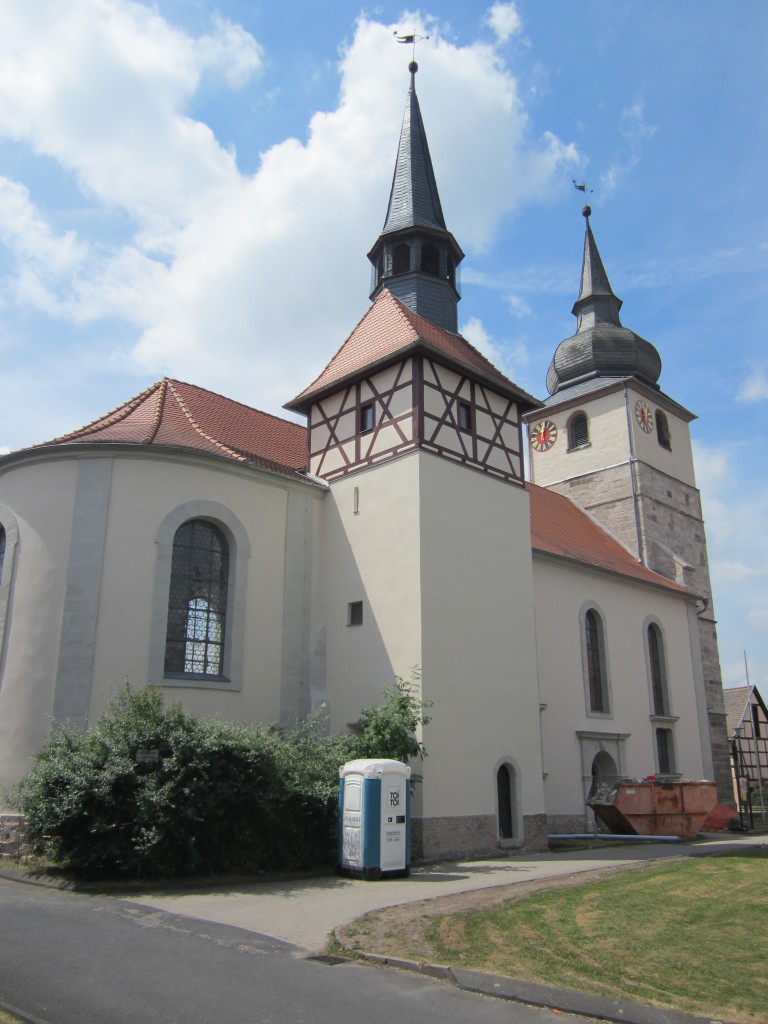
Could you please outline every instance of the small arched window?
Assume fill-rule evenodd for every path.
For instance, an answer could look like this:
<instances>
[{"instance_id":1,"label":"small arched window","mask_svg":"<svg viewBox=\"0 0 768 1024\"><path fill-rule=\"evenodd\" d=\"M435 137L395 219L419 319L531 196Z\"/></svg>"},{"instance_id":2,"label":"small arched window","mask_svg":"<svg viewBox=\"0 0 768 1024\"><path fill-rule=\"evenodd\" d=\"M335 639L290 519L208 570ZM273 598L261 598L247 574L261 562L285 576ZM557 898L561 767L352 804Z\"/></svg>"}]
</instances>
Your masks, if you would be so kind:
<instances>
[{"instance_id":1,"label":"small arched window","mask_svg":"<svg viewBox=\"0 0 768 1024\"><path fill-rule=\"evenodd\" d=\"M661 631L656 624L652 623L648 626L647 635L649 665L653 707L653 714L657 716L664 716L670 714L667 686L666 669L663 640Z\"/></svg>"},{"instance_id":2,"label":"small arched window","mask_svg":"<svg viewBox=\"0 0 768 1024\"><path fill-rule=\"evenodd\" d=\"M589 444L589 433L587 416L583 413L577 413L570 421L568 427L568 443L569 449L581 447Z\"/></svg>"},{"instance_id":3,"label":"small arched window","mask_svg":"<svg viewBox=\"0 0 768 1024\"><path fill-rule=\"evenodd\" d=\"M596 610L590 608L586 613L584 620L584 639L585 645L587 681L590 711L594 713L605 713L609 711L604 639L602 621Z\"/></svg>"},{"instance_id":4,"label":"small arched window","mask_svg":"<svg viewBox=\"0 0 768 1024\"><path fill-rule=\"evenodd\" d=\"M655 415L658 445L668 450L671 450L671 437L668 423L666 415L659 410L656 410Z\"/></svg>"},{"instance_id":5,"label":"small arched window","mask_svg":"<svg viewBox=\"0 0 768 1024\"><path fill-rule=\"evenodd\" d=\"M165 651L165 673L222 677L229 574L229 545L221 529L209 521L194 519L181 525L174 536Z\"/></svg>"},{"instance_id":6,"label":"small arched window","mask_svg":"<svg viewBox=\"0 0 768 1024\"><path fill-rule=\"evenodd\" d=\"M404 243L400 243L395 248L393 252L392 265L392 271L393 275L400 275L410 272L410 247Z\"/></svg>"},{"instance_id":7,"label":"small arched window","mask_svg":"<svg viewBox=\"0 0 768 1024\"><path fill-rule=\"evenodd\" d=\"M421 268L422 272L437 276L439 273L439 254L437 249L432 243L426 243L421 245Z\"/></svg>"},{"instance_id":8,"label":"small arched window","mask_svg":"<svg viewBox=\"0 0 768 1024\"><path fill-rule=\"evenodd\" d=\"M516 789L514 768L509 763L504 763L498 768L496 781L497 785L498 824L500 840L509 840L516 838L516 820L517 816L515 802Z\"/></svg>"}]
</instances>

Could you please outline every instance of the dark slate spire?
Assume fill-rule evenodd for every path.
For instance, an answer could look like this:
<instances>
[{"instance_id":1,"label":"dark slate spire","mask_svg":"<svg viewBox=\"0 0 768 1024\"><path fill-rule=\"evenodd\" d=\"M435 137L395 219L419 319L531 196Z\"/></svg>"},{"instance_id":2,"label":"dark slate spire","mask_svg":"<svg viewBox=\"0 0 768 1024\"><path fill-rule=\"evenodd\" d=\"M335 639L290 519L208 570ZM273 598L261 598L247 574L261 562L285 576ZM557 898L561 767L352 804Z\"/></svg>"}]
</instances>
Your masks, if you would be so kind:
<instances>
[{"instance_id":1,"label":"dark slate spire","mask_svg":"<svg viewBox=\"0 0 768 1024\"><path fill-rule=\"evenodd\" d=\"M558 346L547 374L547 387L550 394L560 393L570 387L592 378L634 376L655 388L661 372L661 359L655 347L629 329L622 326L619 316L622 301L613 293L589 223L590 207L585 205L583 212L586 219L586 225L580 294L571 311L577 318L577 332Z\"/></svg>"},{"instance_id":2,"label":"dark slate spire","mask_svg":"<svg viewBox=\"0 0 768 1024\"><path fill-rule=\"evenodd\" d=\"M416 63L412 62L409 68L411 72L411 82L407 98L396 163L383 234L418 226L447 231L444 219L415 86Z\"/></svg>"},{"instance_id":3,"label":"dark slate spire","mask_svg":"<svg viewBox=\"0 0 768 1024\"><path fill-rule=\"evenodd\" d=\"M449 331L457 332L457 304L460 297L457 285L457 268L464 255L445 223L415 87L416 62L409 64L411 77L387 212L382 233L367 257L373 265L372 300L385 287L413 311Z\"/></svg>"}]
</instances>

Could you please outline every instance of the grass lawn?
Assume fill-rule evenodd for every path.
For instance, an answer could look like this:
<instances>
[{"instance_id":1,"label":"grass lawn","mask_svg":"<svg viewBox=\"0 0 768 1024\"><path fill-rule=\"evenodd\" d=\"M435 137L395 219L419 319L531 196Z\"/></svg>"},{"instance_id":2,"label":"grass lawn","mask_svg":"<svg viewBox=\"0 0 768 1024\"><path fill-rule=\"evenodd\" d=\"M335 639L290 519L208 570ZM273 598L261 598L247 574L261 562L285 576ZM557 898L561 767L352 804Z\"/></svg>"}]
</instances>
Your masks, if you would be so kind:
<instances>
[{"instance_id":1,"label":"grass lawn","mask_svg":"<svg viewBox=\"0 0 768 1024\"><path fill-rule=\"evenodd\" d=\"M667 865L626 873L604 881L540 894L494 910L435 918L426 934L440 962L612 997L618 997L753 1024L768 1020L768 851L759 849L741 854L686 859Z\"/></svg>"}]
</instances>

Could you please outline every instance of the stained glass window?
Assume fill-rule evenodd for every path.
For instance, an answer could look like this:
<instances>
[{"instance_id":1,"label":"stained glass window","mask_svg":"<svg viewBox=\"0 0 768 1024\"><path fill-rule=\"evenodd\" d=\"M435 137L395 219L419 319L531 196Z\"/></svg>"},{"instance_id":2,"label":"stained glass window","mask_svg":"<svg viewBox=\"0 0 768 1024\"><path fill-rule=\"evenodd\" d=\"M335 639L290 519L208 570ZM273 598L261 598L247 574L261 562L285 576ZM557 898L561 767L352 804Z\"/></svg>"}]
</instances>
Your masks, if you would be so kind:
<instances>
[{"instance_id":1,"label":"stained glass window","mask_svg":"<svg viewBox=\"0 0 768 1024\"><path fill-rule=\"evenodd\" d=\"M217 526L205 520L189 520L178 529L174 538L166 640L165 669L166 673L211 676L222 676L229 569L229 548L225 536Z\"/></svg>"}]
</instances>

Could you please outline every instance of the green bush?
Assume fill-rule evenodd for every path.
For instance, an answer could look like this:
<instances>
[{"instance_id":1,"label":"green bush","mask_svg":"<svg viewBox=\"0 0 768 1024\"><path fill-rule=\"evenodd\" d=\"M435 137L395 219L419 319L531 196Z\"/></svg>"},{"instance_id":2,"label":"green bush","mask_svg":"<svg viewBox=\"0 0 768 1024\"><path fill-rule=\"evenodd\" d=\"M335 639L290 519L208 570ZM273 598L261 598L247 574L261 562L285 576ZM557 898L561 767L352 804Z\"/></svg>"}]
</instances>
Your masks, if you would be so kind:
<instances>
[{"instance_id":1,"label":"green bush","mask_svg":"<svg viewBox=\"0 0 768 1024\"><path fill-rule=\"evenodd\" d=\"M324 737L322 711L287 734L271 726L241 727L210 719L200 720L177 704L165 707L161 691L151 686L134 693L126 686L93 729L58 728L37 757L32 771L20 787L21 806L26 817L26 836L34 851L63 869L84 878L170 877L299 869L334 864L336 856L338 769L344 762L359 757L423 758L425 750L412 734L424 719L425 704L413 697L411 685L398 679L393 687L384 687L385 702L361 713L361 736Z\"/></svg>"}]
</instances>

